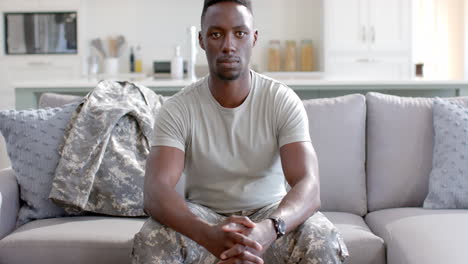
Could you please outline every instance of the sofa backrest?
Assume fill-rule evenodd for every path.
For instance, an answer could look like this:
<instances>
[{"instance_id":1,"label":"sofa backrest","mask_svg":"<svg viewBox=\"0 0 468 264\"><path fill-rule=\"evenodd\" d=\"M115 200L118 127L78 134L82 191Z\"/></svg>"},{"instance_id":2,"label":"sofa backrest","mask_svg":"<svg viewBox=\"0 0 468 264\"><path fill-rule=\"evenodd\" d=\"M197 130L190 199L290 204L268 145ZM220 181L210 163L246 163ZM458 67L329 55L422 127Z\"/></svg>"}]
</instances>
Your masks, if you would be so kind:
<instances>
[{"instance_id":1,"label":"sofa backrest","mask_svg":"<svg viewBox=\"0 0 468 264\"><path fill-rule=\"evenodd\" d=\"M84 96L70 95L65 94L49 93L44 93L40 96L38 104L38 108L52 107L60 107L69 103L75 102L76 101L80 101L83 97Z\"/></svg>"},{"instance_id":2,"label":"sofa backrest","mask_svg":"<svg viewBox=\"0 0 468 264\"><path fill-rule=\"evenodd\" d=\"M353 213L359 215L365 215L367 211L365 164L365 142L366 120L366 107L365 96L358 94L354 94L335 98L313 99L303 101L309 120L309 127L312 143L317 153L319 167L322 211L336 211Z\"/></svg>"},{"instance_id":3,"label":"sofa backrest","mask_svg":"<svg viewBox=\"0 0 468 264\"><path fill-rule=\"evenodd\" d=\"M309 128L313 145L317 153L319 165L322 211L331 211L348 212L360 215L365 215L367 211L365 164L366 103L364 95L354 94L335 98L313 99L303 101L309 120ZM56 107L79 99L82 97L57 94L44 94L41 98L40 107ZM176 187L179 194L184 195L185 179L184 174Z\"/></svg>"},{"instance_id":4,"label":"sofa backrest","mask_svg":"<svg viewBox=\"0 0 468 264\"><path fill-rule=\"evenodd\" d=\"M368 206L369 212L381 209L403 207L421 207L428 191L429 175L432 167L433 135L432 98L417 98L401 97L371 92L366 95L367 109L367 173ZM445 98L468 106L468 97Z\"/></svg>"}]
</instances>

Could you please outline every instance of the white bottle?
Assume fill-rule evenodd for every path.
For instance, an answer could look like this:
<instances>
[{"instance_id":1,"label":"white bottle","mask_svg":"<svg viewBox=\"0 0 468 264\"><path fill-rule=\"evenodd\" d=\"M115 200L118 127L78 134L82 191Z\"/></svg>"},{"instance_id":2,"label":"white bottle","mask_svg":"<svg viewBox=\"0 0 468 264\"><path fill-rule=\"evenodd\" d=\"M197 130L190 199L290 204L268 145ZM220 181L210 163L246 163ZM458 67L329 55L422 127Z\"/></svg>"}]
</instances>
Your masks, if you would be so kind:
<instances>
[{"instance_id":1,"label":"white bottle","mask_svg":"<svg viewBox=\"0 0 468 264\"><path fill-rule=\"evenodd\" d=\"M198 37L197 30L195 26L193 26L188 29L189 37L189 54L187 71L188 73L188 79L194 83L197 79L195 71L196 57L197 57L198 49L197 51Z\"/></svg>"},{"instance_id":2,"label":"white bottle","mask_svg":"<svg viewBox=\"0 0 468 264\"><path fill-rule=\"evenodd\" d=\"M175 48L175 54L171 62L171 78L174 79L183 79L183 58L180 53L180 47L178 44Z\"/></svg>"}]
</instances>

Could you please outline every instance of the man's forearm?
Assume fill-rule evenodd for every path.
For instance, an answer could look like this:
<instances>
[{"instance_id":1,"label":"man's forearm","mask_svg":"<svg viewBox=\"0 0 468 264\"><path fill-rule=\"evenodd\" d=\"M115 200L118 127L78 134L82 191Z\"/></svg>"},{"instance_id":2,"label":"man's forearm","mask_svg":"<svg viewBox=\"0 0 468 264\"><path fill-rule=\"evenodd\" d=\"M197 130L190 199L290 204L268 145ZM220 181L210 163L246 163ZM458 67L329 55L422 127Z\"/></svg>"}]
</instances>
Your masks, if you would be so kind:
<instances>
[{"instance_id":1,"label":"man's forearm","mask_svg":"<svg viewBox=\"0 0 468 264\"><path fill-rule=\"evenodd\" d=\"M296 183L282 200L276 210L272 213L271 217L280 217L286 224L286 233L291 231L301 224L316 212L320 207L319 187L317 183L310 178L304 177L303 179Z\"/></svg>"},{"instance_id":2,"label":"man's forearm","mask_svg":"<svg viewBox=\"0 0 468 264\"><path fill-rule=\"evenodd\" d=\"M145 197L145 209L148 215L160 223L167 226L199 243L202 240L203 232L209 224L191 212L183 198L173 189L160 187L154 190L153 194L149 197Z\"/></svg>"}]
</instances>

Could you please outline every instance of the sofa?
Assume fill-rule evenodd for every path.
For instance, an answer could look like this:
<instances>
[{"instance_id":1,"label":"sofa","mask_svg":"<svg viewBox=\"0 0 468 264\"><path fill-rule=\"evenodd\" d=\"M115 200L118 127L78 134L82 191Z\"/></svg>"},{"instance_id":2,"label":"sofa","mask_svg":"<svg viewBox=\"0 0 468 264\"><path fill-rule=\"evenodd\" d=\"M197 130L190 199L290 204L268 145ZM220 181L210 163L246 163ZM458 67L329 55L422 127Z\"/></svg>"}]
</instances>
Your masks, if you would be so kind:
<instances>
[{"instance_id":1,"label":"sofa","mask_svg":"<svg viewBox=\"0 0 468 264\"><path fill-rule=\"evenodd\" d=\"M429 177L431 173L434 142L433 119L432 107L434 98L406 98L371 92L365 95L354 94L333 98L303 100L308 116L312 143L318 155L322 205L320 210L338 227L348 247L350 256L345 263L352 264L366 264L467 263L463 251L468 242L468 210L458 209L424 209L423 204L428 193ZM10 169L0 170L0 263L14 264L21 263L130 263L133 235L137 233L145 221L144 217L77 216L35 220L15 229L16 216L20 205L19 190L14 171ZM459 97L447 99L468 106L468 98ZM183 178L177 187L178 192L183 193Z\"/></svg>"}]
</instances>

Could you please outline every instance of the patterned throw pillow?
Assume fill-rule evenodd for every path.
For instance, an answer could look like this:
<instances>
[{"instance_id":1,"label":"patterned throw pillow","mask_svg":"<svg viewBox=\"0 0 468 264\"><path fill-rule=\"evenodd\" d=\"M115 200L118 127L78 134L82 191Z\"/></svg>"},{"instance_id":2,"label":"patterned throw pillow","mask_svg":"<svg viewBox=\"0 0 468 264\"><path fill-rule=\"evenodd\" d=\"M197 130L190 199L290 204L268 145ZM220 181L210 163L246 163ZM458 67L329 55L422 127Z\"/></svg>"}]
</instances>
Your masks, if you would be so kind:
<instances>
[{"instance_id":1,"label":"patterned throw pillow","mask_svg":"<svg viewBox=\"0 0 468 264\"><path fill-rule=\"evenodd\" d=\"M442 209L468 209L468 109L453 102L446 101L438 98L434 100L433 110L434 130L433 165L430 175L429 188L429 192L424 202L423 208Z\"/></svg>"},{"instance_id":2,"label":"patterned throw pillow","mask_svg":"<svg viewBox=\"0 0 468 264\"><path fill-rule=\"evenodd\" d=\"M67 215L63 209L57 206L48 199L54 174L59 158L58 147L63 141L64 130L79 102L66 105L61 108L52 108L18 111L12 110L0 111L0 131L5 139L8 153L19 184L22 204L18 215L17 226L22 225L32 220L37 219L56 217Z\"/></svg>"}]
</instances>

